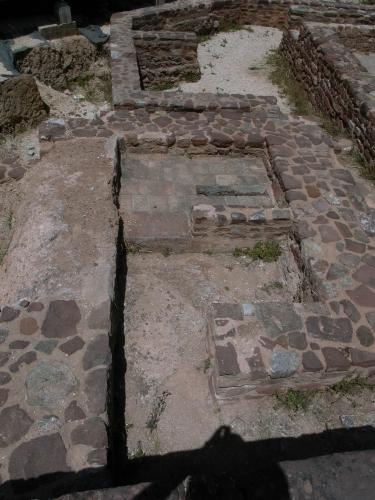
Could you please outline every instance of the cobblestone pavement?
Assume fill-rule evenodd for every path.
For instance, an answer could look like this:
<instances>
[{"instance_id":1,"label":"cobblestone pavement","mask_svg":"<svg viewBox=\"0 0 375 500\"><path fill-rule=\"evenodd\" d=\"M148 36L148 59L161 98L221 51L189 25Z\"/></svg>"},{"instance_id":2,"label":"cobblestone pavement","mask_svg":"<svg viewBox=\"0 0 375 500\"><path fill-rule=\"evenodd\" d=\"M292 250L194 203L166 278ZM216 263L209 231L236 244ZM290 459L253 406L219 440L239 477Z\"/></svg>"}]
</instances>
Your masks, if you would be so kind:
<instances>
[{"instance_id":1,"label":"cobblestone pavement","mask_svg":"<svg viewBox=\"0 0 375 500\"><path fill-rule=\"evenodd\" d=\"M1 350L0 395L2 409L0 413L1 430L2 466L12 480L22 479L55 472L68 472L72 463L77 467L84 467L87 463L97 466L106 464L107 442L105 406L106 408L106 380L110 359L110 354L107 335L109 324L108 310L104 307L90 312L84 305L72 300L46 300L48 301L22 302L21 308L2 307L0 319L1 327L0 332Z\"/></svg>"}]
</instances>

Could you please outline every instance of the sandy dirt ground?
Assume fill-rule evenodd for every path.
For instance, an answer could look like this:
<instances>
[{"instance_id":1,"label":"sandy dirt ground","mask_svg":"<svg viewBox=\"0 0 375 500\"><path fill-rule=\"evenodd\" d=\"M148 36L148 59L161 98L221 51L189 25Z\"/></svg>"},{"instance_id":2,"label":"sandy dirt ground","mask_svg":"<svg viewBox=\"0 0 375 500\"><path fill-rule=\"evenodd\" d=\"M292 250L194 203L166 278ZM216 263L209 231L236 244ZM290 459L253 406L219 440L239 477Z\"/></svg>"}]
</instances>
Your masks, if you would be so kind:
<instances>
[{"instance_id":1,"label":"sandy dirt ground","mask_svg":"<svg viewBox=\"0 0 375 500\"><path fill-rule=\"evenodd\" d=\"M184 92L204 92L267 95L272 95L278 97L278 103L282 110L286 112L290 111L287 101L279 95L278 88L272 84L268 78L267 55L273 50L278 49L282 36L282 31L275 28L252 26L247 30L243 29L238 31L219 33L198 46L198 58L202 76L198 82L190 83L181 83L179 87Z\"/></svg>"}]
</instances>

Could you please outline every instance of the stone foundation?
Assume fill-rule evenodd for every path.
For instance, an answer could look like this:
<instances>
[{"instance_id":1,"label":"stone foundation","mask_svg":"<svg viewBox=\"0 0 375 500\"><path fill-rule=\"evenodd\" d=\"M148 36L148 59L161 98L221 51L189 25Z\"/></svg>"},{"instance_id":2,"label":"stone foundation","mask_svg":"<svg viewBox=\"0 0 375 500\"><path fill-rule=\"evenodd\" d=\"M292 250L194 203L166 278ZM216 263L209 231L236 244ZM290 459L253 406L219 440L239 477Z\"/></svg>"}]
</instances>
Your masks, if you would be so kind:
<instances>
[{"instance_id":1,"label":"stone foundation","mask_svg":"<svg viewBox=\"0 0 375 500\"><path fill-rule=\"evenodd\" d=\"M317 2L273 0L266 3L256 0L245 0L239 2L235 0L205 0L198 5L185 0L150 8L145 8L113 15L111 21L112 78L113 86L113 101L115 106L121 106L127 99L129 92L141 90L140 74L145 76L145 89L152 77L154 64L149 55L146 60L143 50L138 62L137 58L137 46L146 46L146 40L153 40L153 44L161 45L161 35L170 41L163 45L172 49L163 53L163 62L167 61L167 68L163 73L163 81L170 72L173 81L186 70L179 71L180 61L176 67L174 60L177 54L179 59L181 53L171 32L179 32L184 38L184 46L190 37L193 44L193 32L197 35L213 33L218 30L224 30L249 24L283 28L287 26L298 26L302 20L343 23L362 22L365 18L367 24L375 23L375 9L371 6L361 6L360 13L354 5L336 4L327 4L326 10ZM126 65L121 62L126 57Z\"/></svg>"},{"instance_id":2,"label":"stone foundation","mask_svg":"<svg viewBox=\"0 0 375 500\"><path fill-rule=\"evenodd\" d=\"M304 304L277 303L233 304L218 304L213 304L213 311L208 332L209 348L214 360L213 383L217 397L232 397L245 394L255 397L291 387L295 389L308 389L331 385L340 380L343 372L350 370L365 375L372 372L371 366L375 366L375 355L370 351L364 349L358 339L352 336L350 321L346 317L336 318L331 316L328 306L320 303ZM334 346L334 341L342 344L346 348Z\"/></svg>"}]
</instances>

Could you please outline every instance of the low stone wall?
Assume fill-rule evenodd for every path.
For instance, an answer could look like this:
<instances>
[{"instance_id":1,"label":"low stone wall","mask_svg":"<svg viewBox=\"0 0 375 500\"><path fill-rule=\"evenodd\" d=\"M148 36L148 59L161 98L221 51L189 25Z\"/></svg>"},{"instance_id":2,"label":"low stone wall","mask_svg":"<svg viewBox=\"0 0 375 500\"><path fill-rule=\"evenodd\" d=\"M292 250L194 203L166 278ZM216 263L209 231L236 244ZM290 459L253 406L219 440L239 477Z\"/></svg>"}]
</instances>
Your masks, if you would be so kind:
<instances>
[{"instance_id":1,"label":"low stone wall","mask_svg":"<svg viewBox=\"0 0 375 500\"><path fill-rule=\"evenodd\" d=\"M375 82L373 78L361 65L358 59L342 43L342 35L334 27L315 26L309 23L304 23L299 30L290 30L285 33L281 46L281 50L290 64L298 81L300 81L316 108L344 127L351 135L364 159L371 164L375 165L375 98L371 95L375 90Z\"/></svg>"},{"instance_id":2,"label":"low stone wall","mask_svg":"<svg viewBox=\"0 0 375 500\"><path fill-rule=\"evenodd\" d=\"M139 69L142 82L142 85L145 89L157 87L167 82L169 83L179 81L185 77L200 75L199 65L197 59L197 52L198 40L195 33L157 32L140 32L134 31L133 36L136 49Z\"/></svg>"},{"instance_id":3,"label":"low stone wall","mask_svg":"<svg viewBox=\"0 0 375 500\"><path fill-rule=\"evenodd\" d=\"M320 388L324 385L331 385L341 380L343 369L368 376L368 368L375 360L372 354L358 347L356 339L352 338L352 327L349 319L344 317L332 318L327 304L318 302L310 303L293 303L259 302L244 304L213 303L212 314L208 329L208 343L214 366L212 377L212 383L216 396L220 398L231 398L245 393L248 397L255 397L291 387L304 388ZM335 336L339 336L341 342L345 344L345 350L338 349L333 343Z\"/></svg>"},{"instance_id":4,"label":"low stone wall","mask_svg":"<svg viewBox=\"0 0 375 500\"><path fill-rule=\"evenodd\" d=\"M172 31L193 31L198 34L204 34L213 32L219 28L232 25L249 24L270 26L277 27L283 27L286 23L288 15L288 8L291 2L277 2L263 3L256 1L229 1L204 2L198 5L187 5L182 2L176 2L176 5L169 7L168 11L152 12L151 9L144 9L144 15L133 18L133 28L145 30L160 29Z\"/></svg>"},{"instance_id":5,"label":"low stone wall","mask_svg":"<svg viewBox=\"0 0 375 500\"><path fill-rule=\"evenodd\" d=\"M375 45L375 28L364 26L358 27L350 25L341 25L337 27L337 36L340 40L343 45L349 49L354 50L358 52L366 53L373 52Z\"/></svg>"},{"instance_id":6,"label":"low stone wall","mask_svg":"<svg viewBox=\"0 0 375 500\"><path fill-rule=\"evenodd\" d=\"M262 113L272 111L274 116L280 116L281 112L276 105L278 100L273 96L255 96L251 94L241 95L227 94L223 95L208 93L169 92L155 91L150 92L140 91L128 91L123 93L123 100L121 108L132 109L144 109L151 111L155 109L159 109L171 111L181 111L185 112L194 111L198 112L222 110L231 111L250 111L257 110ZM121 117L121 110L115 117Z\"/></svg>"},{"instance_id":7,"label":"low stone wall","mask_svg":"<svg viewBox=\"0 0 375 500\"><path fill-rule=\"evenodd\" d=\"M325 23L330 23L351 24L360 25L364 24L371 25L375 24L375 6L369 5L332 2L328 3L324 2L324 6L320 2L292 2L289 12L290 20L290 26L296 26L302 21Z\"/></svg>"},{"instance_id":8,"label":"low stone wall","mask_svg":"<svg viewBox=\"0 0 375 500\"><path fill-rule=\"evenodd\" d=\"M293 218L290 209L286 208L251 209L243 207L219 207L212 205L197 205L192 208L192 233L193 239L202 240L210 251L232 251L237 247L246 246L250 240L253 245L256 241L272 240L279 238L284 238L291 233Z\"/></svg>"},{"instance_id":9,"label":"low stone wall","mask_svg":"<svg viewBox=\"0 0 375 500\"><path fill-rule=\"evenodd\" d=\"M265 2L261 0L206 0L197 4L186 1L175 2L162 8L149 8L141 9L132 13L133 19L133 29L145 30L193 31L199 34L208 33L217 29L219 23L223 27L233 24L248 24L283 28L289 20L298 23L301 18L306 20L322 22L359 23L373 24L375 20L375 9L371 6L348 4L333 2L325 3L323 8L321 3L316 1L302 0L293 1L287 0L273 0Z\"/></svg>"}]
</instances>

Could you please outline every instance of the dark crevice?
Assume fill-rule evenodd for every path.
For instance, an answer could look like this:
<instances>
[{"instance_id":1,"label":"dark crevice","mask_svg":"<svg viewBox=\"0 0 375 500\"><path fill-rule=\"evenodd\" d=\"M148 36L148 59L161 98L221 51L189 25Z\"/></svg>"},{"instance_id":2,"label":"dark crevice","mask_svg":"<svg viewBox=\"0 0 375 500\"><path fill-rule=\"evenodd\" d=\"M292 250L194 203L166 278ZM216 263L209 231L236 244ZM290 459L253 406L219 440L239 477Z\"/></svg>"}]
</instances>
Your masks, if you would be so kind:
<instances>
[{"instance_id":1,"label":"dark crevice","mask_svg":"<svg viewBox=\"0 0 375 500\"><path fill-rule=\"evenodd\" d=\"M124 226L122 218L118 214L118 232L116 246L116 264L114 290L110 313L111 317L110 344L112 356L112 369L110 375L108 397L109 441L108 462L114 481L116 482L118 467L122 469L127 457L125 423L125 376L126 366L124 346L125 342L124 327L124 308L127 268L124 234ZM114 162L114 173L112 191L114 205L119 209L119 195L121 188L121 157L119 143L117 141Z\"/></svg>"},{"instance_id":2,"label":"dark crevice","mask_svg":"<svg viewBox=\"0 0 375 500\"><path fill-rule=\"evenodd\" d=\"M137 65L138 72L140 85L140 89L143 91L145 90L145 87L144 86L142 72L140 67L140 63L138 55L136 55Z\"/></svg>"},{"instance_id":3,"label":"dark crevice","mask_svg":"<svg viewBox=\"0 0 375 500\"><path fill-rule=\"evenodd\" d=\"M317 291L317 285L313 277L313 274L310 263L308 263L302 258L301 243L302 241L296 229L295 229L293 233L293 244L291 248L295 260L297 264L302 276L298 291L294 300L294 302L299 302L303 303L312 302L320 302L319 295Z\"/></svg>"},{"instance_id":4,"label":"dark crevice","mask_svg":"<svg viewBox=\"0 0 375 500\"><path fill-rule=\"evenodd\" d=\"M112 355L112 367L109 384L108 403L109 433L109 442L108 463L115 482L116 480L118 467L122 468L127 456L125 426L125 377L126 365L124 347L125 338L124 333L124 306L127 268L126 259L123 229L123 222L120 216L117 243L116 270L114 295L111 306L111 320L110 343Z\"/></svg>"},{"instance_id":5,"label":"dark crevice","mask_svg":"<svg viewBox=\"0 0 375 500\"><path fill-rule=\"evenodd\" d=\"M121 160L120 143L118 139L115 147L114 168L114 172L112 186L112 192L113 202L117 210L119 209L119 196L121 188L121 179L122 175L121 168Z\"/></svg>"}]
</instances>

